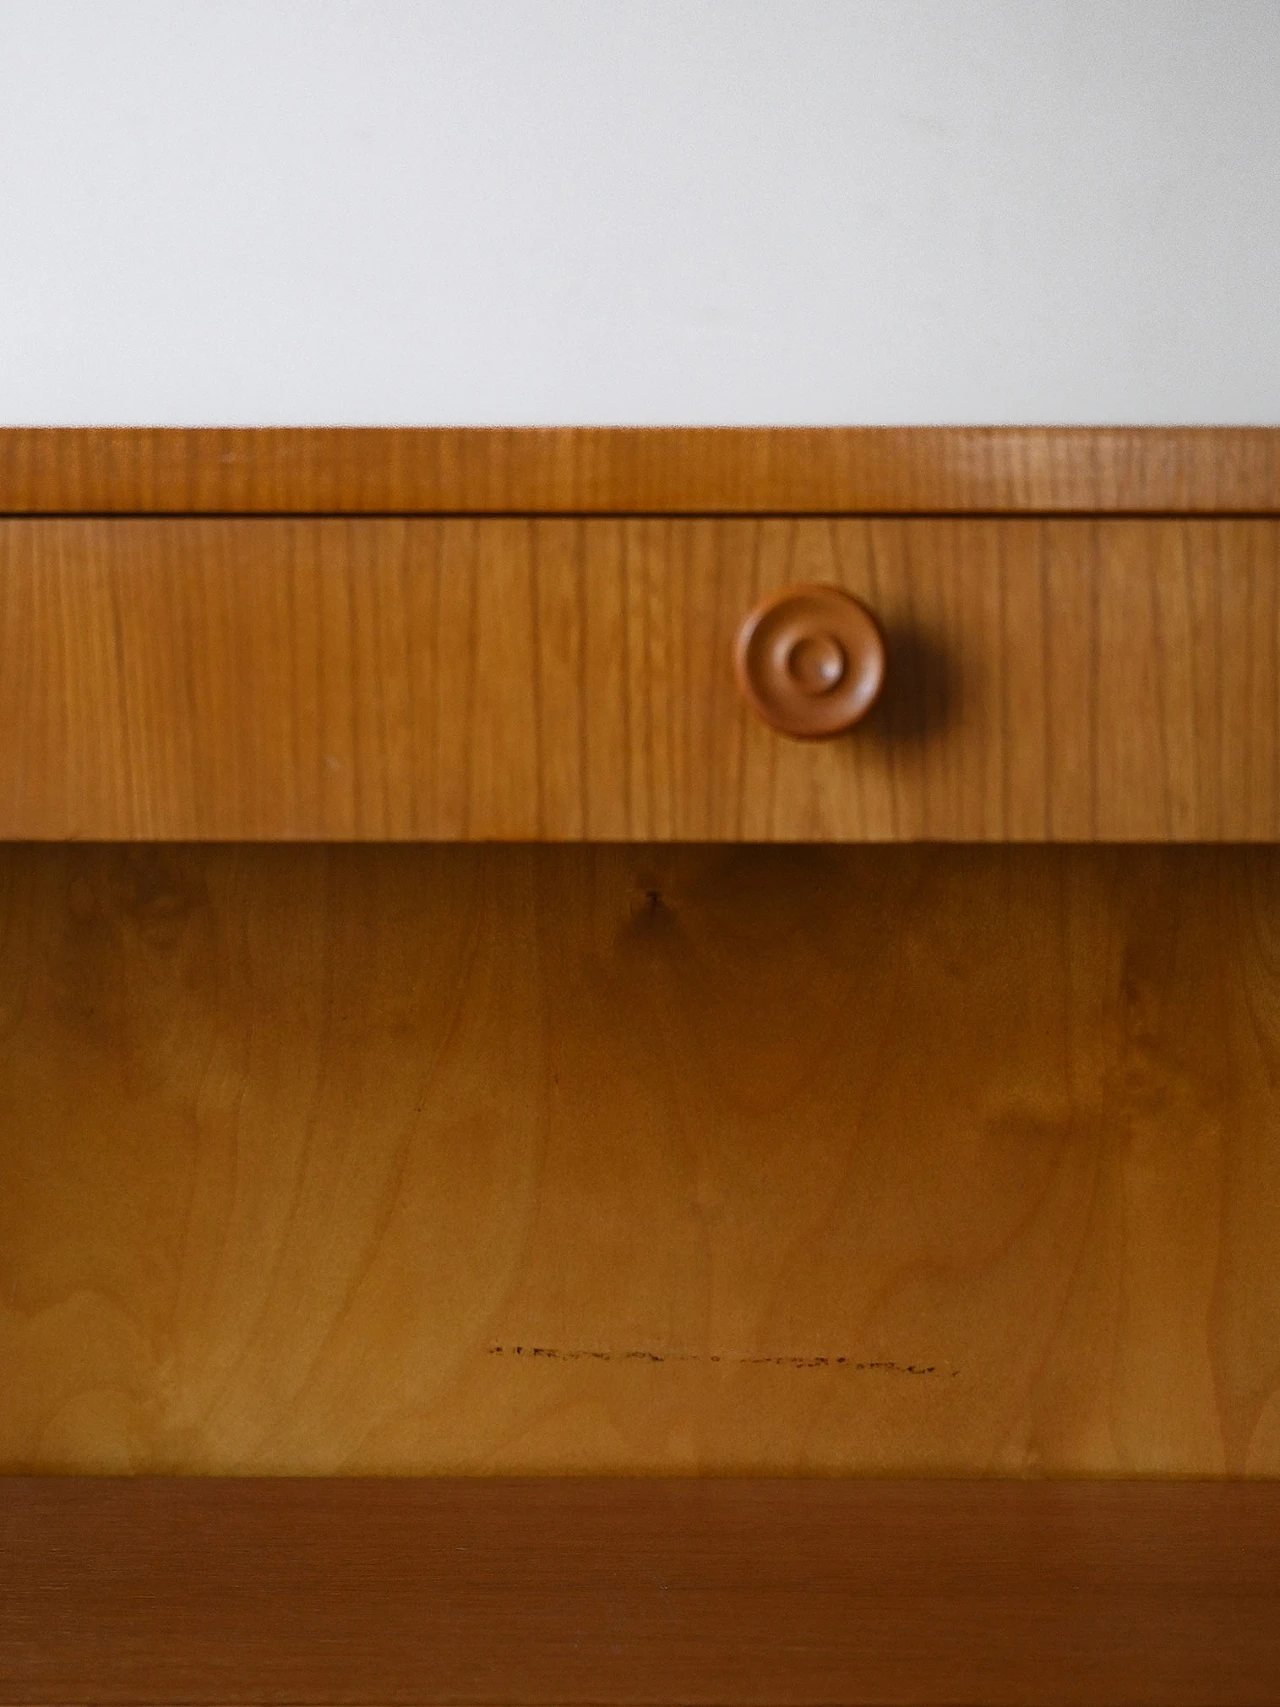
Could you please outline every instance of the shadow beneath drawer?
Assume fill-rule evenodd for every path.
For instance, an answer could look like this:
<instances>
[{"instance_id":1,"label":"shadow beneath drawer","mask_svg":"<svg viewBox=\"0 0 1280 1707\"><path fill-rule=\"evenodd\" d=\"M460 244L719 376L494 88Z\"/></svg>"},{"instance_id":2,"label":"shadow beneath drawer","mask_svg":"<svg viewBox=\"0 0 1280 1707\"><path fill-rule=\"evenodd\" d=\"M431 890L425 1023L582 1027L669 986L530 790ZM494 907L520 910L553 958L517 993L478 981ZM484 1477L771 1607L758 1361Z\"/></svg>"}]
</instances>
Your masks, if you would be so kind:
<instances>
[{"instance_id":1,"label":"shadow beneath drawer","mask_svg":"<svg viewBox=\"0 0 1280 1707\"><path fill-rule=\"evenodd\" d=\"M957 661L930 638L910 628L888 628L885 632L887 667L884 691L862 726L888 742L914 743L936 736L954 724L960 701L960 682Z\"/></svg>"}]
</instances>

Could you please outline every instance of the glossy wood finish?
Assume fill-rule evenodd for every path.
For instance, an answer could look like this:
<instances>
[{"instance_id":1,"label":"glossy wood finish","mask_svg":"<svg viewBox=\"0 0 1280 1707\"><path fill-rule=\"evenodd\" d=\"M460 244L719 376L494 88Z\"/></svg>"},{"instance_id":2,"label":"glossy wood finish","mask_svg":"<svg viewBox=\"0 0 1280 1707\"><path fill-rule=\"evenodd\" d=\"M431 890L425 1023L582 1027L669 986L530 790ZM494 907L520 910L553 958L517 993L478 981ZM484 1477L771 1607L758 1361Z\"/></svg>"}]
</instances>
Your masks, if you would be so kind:
<instances>
[{"instance_id":1,"label":"glossy wood finish","mask_svg":"<svg viewBox=\"0 0 1280 1707\"><path fill-rule=\"evenodd\" d=\"M831 739L848 733L871 709L883 689L886 660L884 637L874 613L844 589L828 585L791 586L770 594L747 615L735 638L733 653L736 679L747 704L776 732L800 739Z\"/></svg>"},{"instance_id":2,"label":"glossy wood finish","mask_svg":"<svg viewBox=\"0 0 1280 1707\"><path fill-rule=\"evenodd\" d=\"M1192 1485L797 1482L0 1482L0 1701L276 1707L288 1704L616 1704L829 1707L978 1703L1004 1707L1251 1707L1280 1700L1280 1485Z\"/></svg>"},{"instance_id":3,"label":"glossy wood finish","mask_svg":"<svg viewBox=\"0 0 1280 1707\"><path fill-rule=\"evenodd\" d=\"M1026 840L1268 840L1280 837L1280 522L1252 520L283 520L67 519L0 522L0 837L61 839ZM738 623L765 591L797 581L833 581L866 599L887 629L888 685L876 709L846 739L807 745L779 739L742 704L730 663Z\"/></svg>"},{"instance_id":4,"label":"glossy wood finish","mask_svg":"<svg viewBox=\"0 0 1280 1707\"><path fill-rule=\"evenodd\" d=\"M0 512L357 513L699 513L881 513L1016 512L1275 513L1280 510L1280 429L1272 428L949 428L569 429L109 429L0 429Z\"/></svg>"},{"instance_id":5,"label":"glossy wood finish","mask_svg":"<svg viewBox=\"0 0 1280 1707\"><path fill-rule=\"evenodd\" d=\"M8 847L0 866L0 1470L196 1472L1280 1475L1280 850L359 848L123 849Z\"/></svg>"}]
</instances>

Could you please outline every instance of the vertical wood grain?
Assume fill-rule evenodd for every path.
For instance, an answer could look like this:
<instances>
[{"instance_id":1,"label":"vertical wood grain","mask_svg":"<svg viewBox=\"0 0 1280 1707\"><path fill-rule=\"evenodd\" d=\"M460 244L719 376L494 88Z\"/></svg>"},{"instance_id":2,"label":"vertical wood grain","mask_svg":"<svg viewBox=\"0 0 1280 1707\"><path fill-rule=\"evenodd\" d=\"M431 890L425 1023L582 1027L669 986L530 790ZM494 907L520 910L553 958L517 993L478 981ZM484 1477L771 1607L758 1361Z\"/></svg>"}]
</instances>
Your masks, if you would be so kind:
<instances>
[{"instance_id":1,"label":"vertical wood grain","mask_svg":"<svg viewBox=\"0 0 1280 1707\"><path fill-rule=\"evenodd\" d=\"M0 856L0 1470L45 1471L1280 1475L1280 857L1274 849L671 849L636 848L3 848Z\"/></svg>"},{"instance_id":2,"label":"vertical wood grain","mask_svg":"<svg viewBox=\"0 0 1280 1707\"><path fill-rule=\"evenodd\" d=\"M1264 841L1280 836L1280 524L1251 520L635 519L6 521L0 532L0 834L14 838L871 841ZM828 743L790 742L761 724L739 699L728 662L737 623L765 591L799 580L834 581L869 601L887 628L890 667L882 704L850 736Z\"/></svg>"}]
</instances>

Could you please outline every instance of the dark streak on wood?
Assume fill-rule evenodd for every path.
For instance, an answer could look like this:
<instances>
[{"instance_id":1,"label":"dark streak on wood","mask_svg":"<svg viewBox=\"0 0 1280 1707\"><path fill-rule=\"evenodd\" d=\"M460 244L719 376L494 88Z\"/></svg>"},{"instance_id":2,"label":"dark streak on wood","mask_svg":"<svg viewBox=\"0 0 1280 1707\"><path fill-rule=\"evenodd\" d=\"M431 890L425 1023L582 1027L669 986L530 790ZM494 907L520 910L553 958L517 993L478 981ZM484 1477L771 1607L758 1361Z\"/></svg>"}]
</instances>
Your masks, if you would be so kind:
<instances>
[{"instance_id":1,"label":"dark streak on wood","mask_svg":"<svg viewBox=\"0 0 1280 1707\"><path fill-rule=\"evenodd\" d=\"M752 1354L704 1353L665 1349L661 1351L645 1348L616 1351L610 1349L553 1347L537 1345L491 1345L488 1349L489 1356L541 1359L556 1361L646 1361L660 1364L672 1362L742 1365L763 1365L800 1370L838 1368L852 1372L884 1372L917 1376L943 1373L937 1366L886 1360L861 1360L845 1355L809 1354ZM956 1375L960 1371L952 1369L945 1373Z\"/></svg>"}]
</instances>

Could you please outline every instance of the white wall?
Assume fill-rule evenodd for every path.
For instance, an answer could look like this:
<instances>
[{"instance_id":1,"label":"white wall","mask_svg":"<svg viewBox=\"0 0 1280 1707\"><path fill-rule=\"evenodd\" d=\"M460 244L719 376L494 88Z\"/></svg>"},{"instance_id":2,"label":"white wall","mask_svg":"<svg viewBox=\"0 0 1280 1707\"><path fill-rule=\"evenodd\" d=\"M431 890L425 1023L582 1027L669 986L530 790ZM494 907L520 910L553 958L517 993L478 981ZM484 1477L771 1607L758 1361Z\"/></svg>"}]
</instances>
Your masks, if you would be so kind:
<instances>
[{"instance_id":1,"label":"white wall","mask_svg":"<svg viewBox=\"0 0 1280 1707\"><path fill-rule=\"evenodd\" d=\"M1280 421L1280 0L0 0L0 420L8 423Z\"/></svg>"}]
</instances>

